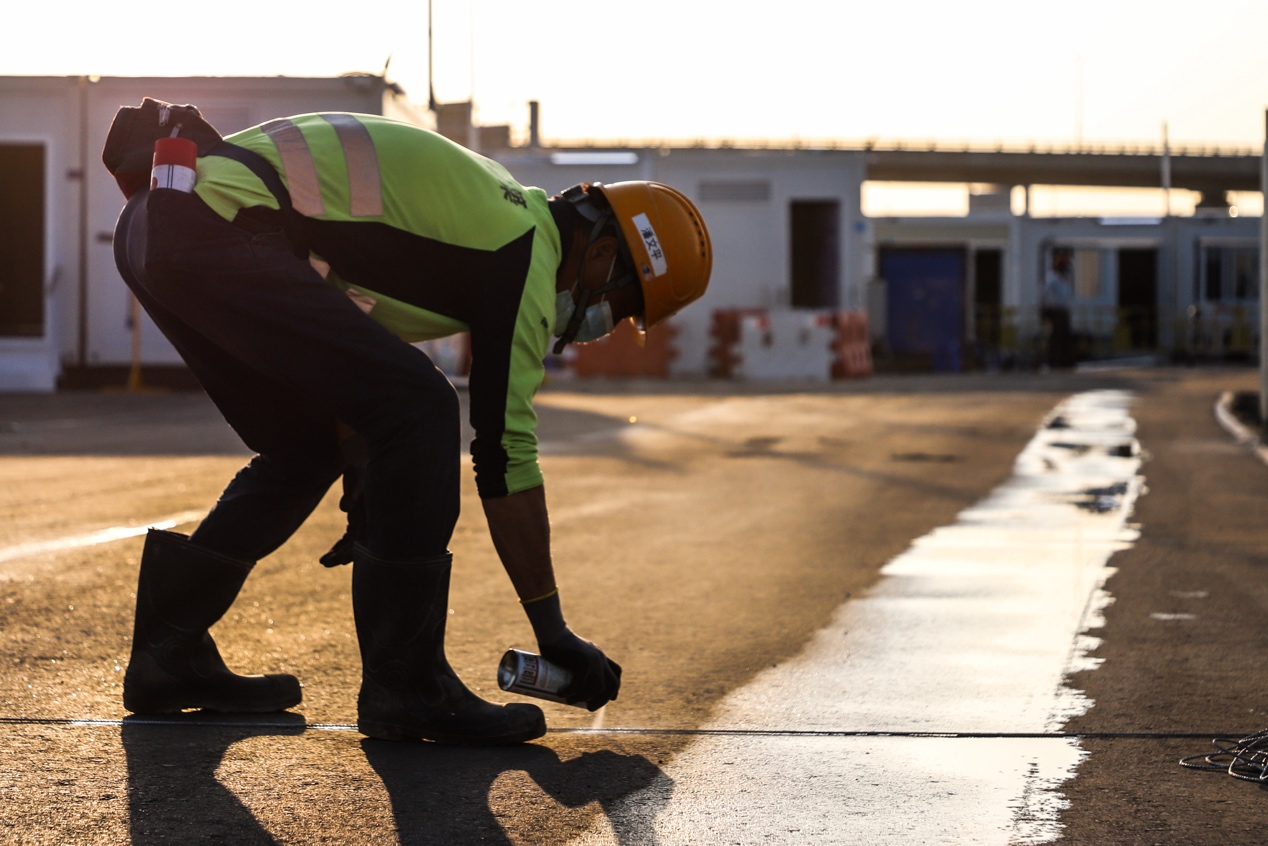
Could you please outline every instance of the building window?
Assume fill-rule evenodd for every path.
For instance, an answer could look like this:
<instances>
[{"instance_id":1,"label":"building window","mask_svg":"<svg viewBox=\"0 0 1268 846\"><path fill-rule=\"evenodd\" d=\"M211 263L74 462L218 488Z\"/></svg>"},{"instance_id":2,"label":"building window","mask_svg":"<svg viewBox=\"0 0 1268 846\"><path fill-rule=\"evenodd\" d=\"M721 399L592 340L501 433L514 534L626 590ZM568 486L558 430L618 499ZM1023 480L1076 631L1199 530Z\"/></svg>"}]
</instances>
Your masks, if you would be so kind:
<instances>
[{"instance_id":1,"label":"building window","mask_svg":"<svg viewBox=\"0 0 1268 846\"><path fill-rule=\"evenodd\" d=\"M44 334L45 150L43 145L0 145L0 337L40 337Z\"/></svg>"},{"instance_id":2,"label":"building window","mask_svg":"<svg viewBox=\"0 0 1268 846\"><path fill-rule=\"evenodd\" d=\"M797 308L837 308L840 302L840 204L836 201L791 201L789 209L791 307Z\"/></svg>"},{"instance_id":3,"label":"building window","mask_svg":"<svg viewBox=\"0 0 1268 846\"><path fill-rule=\"evenodd\" d=\"M1201 299L1206 302L1233 304L1257 301L1260 295L1259 264L1259 248L1254 246L1208 244L1201 247L1198 287Z\"/></svg>"}]
</instances>

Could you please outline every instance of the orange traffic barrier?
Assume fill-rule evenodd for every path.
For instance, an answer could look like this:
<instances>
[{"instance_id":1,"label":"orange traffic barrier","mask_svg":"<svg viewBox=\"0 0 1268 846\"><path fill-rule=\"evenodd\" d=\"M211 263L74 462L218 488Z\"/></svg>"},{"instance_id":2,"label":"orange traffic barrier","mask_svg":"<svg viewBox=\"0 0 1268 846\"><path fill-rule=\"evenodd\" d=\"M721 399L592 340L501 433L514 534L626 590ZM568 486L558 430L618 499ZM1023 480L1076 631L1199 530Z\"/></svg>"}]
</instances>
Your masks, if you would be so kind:
<instances>
[{"instance_id":1,"label":"orange traffic barrier","mask_svg":"<svg viewBox=\"0 0 1268 846\"><path fill-rule=\"evenodd\" d=\"M646 337L646 346L639 346L635 331L627 321L623 321L613 332L594 342L569 345L572 351L569 366L575 376L582 378L599 377L637 377L666 378L669 374L670 363L678 353L672 342L677 330L669 323L658 324Z\"/></svg>"},{"instance_id":2,"label":"orange traffic barrier","mask_svg":"<svg viewBox=\"0 0 1268 846\"><path fill-rule=\"evenodd\" d=\"M823 311L810 317L810 324L800 324L799 332L803 334L815 327L832 328L828 351L830 355L830 372L821 378L842 379L865 378L873 374L868 317L864 311ZM710 332L709 375L714 378L740 378L747 369L747 363L742 360L742 342L744 325L770 333L771 313L765 308L732 308L714 310ZM766 347L776 347L768 333L763 339ZM787 343L779 347L789 353ZM785 319L780 326L787 328ZM800 362L804 369L806 362ZM802 376L814 375L808 372Z\"/></svg>"},{"instance_id":3,"label":"orange traffic barrier","mask_svg":"<svg viewBox=\"0 0 1268 846\"><path fill-rule=\"evenodd\" d=\"M831 317L837 330L833 345L834 358L832 368L832 379L864 378L873 374L873 365L871 353L867 313L842 311L834 313Z\"/></svg>"},{"instance_id":4,"label":"orange traffic barrier","mask_svg":"<svg viewBox=\"0 0 1268 846\"><path fill-rule=\"evenodd\" d=\"M714 378L732 378L740 362L738 347L741 335L741 323L745 317L765 317L767 310L760 308L730 308L713 311L710 332L710 344L708 354L708 374Z\"/></svg>"}]
</instances>

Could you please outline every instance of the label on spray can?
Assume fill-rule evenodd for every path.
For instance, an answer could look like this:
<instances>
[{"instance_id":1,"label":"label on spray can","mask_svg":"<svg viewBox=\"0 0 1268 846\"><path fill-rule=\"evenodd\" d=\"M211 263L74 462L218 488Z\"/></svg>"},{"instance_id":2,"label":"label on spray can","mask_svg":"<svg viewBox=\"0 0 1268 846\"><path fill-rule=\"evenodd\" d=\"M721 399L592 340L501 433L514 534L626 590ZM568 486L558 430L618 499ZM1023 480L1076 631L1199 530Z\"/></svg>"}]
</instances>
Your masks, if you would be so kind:
<instances>
[{"instance_id":1,"label":"label on spray can","mask_svg":"<svg viewBox=\"0 0 1268 846\"><path fill-rule=\"evenodd\" d=\"M150 190L163 188L192 193L196 180L197 145L191 139L176 137L159 138L155 143Z\"/></svg>"},{"instance_id":2,"label":"label on spray can","mask_svg":"<svg viewBox=\"0 0 1268 846\"><path fill-rule=\"evenodd\" d=\"M510 648L503 656L498 669L498 682L501 690L567 704L558 693L572 681L572 673L535 654Z\"/></svg>"}]
</instances>

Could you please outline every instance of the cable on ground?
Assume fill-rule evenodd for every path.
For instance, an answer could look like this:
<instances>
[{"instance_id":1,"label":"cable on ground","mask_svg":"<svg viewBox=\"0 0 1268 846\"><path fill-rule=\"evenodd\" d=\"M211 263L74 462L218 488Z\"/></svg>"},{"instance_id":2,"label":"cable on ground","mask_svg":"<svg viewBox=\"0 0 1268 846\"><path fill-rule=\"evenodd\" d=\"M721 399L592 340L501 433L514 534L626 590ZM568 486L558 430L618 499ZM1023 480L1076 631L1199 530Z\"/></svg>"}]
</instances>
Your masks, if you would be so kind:
<instances>
[{"instance_id":1,"label":"cable on ground","mask_svg":"<svg viewBox=\"0 0 1268 846\"><path fill-rule=\"evenodd\" d=\"M1187 768L1206 771L1225 772L1237 779L1261 783L1268 782L1268 729L1239 739L1215 737L1212 742L1216 751L1211 753L1191 755L1181 759L1180 765Z\"/></svg>"}]
</instances>

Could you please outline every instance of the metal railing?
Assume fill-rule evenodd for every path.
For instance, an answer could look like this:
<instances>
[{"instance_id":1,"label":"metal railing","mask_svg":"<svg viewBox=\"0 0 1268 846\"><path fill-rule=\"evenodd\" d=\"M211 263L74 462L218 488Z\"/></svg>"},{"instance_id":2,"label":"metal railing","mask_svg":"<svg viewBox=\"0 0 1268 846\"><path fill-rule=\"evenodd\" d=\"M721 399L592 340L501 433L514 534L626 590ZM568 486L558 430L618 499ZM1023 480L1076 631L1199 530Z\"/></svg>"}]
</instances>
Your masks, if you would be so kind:
<instances>
[{"instance_id":1,"label":"metal railing","mask_svg":"<svg viewBox=\"0 0 1268 846\"><path fill-rule=\"evenodd\" d=\"M1181 315L1163 315L1153 306L1122 307L1107 305L1075 305L1071 310L1072 343L1075 360L1085 362L1155 354L1179 361L1239 359L1254 358L1259 348L1258 305L1253 304L1194 308ZM1037 307L976 306L966 338L969 357L983 366L1038 366L1045 362L1050 332Z\"/></svg>"},{"instance_id":2,"label":"metal railing","mask_svg":"<svg viewBox=\"0 0 1268 846\"><path fill-rule=\"evenodd\" d=\"M1250 302L1235 305L1209 304L1199 307L1191 307L1185 315L1174 319L1175 352L1179 358L1191 359L1252 359L1258 354L1260 341L1259 304Z\"/></svg>"}]
</instances>

